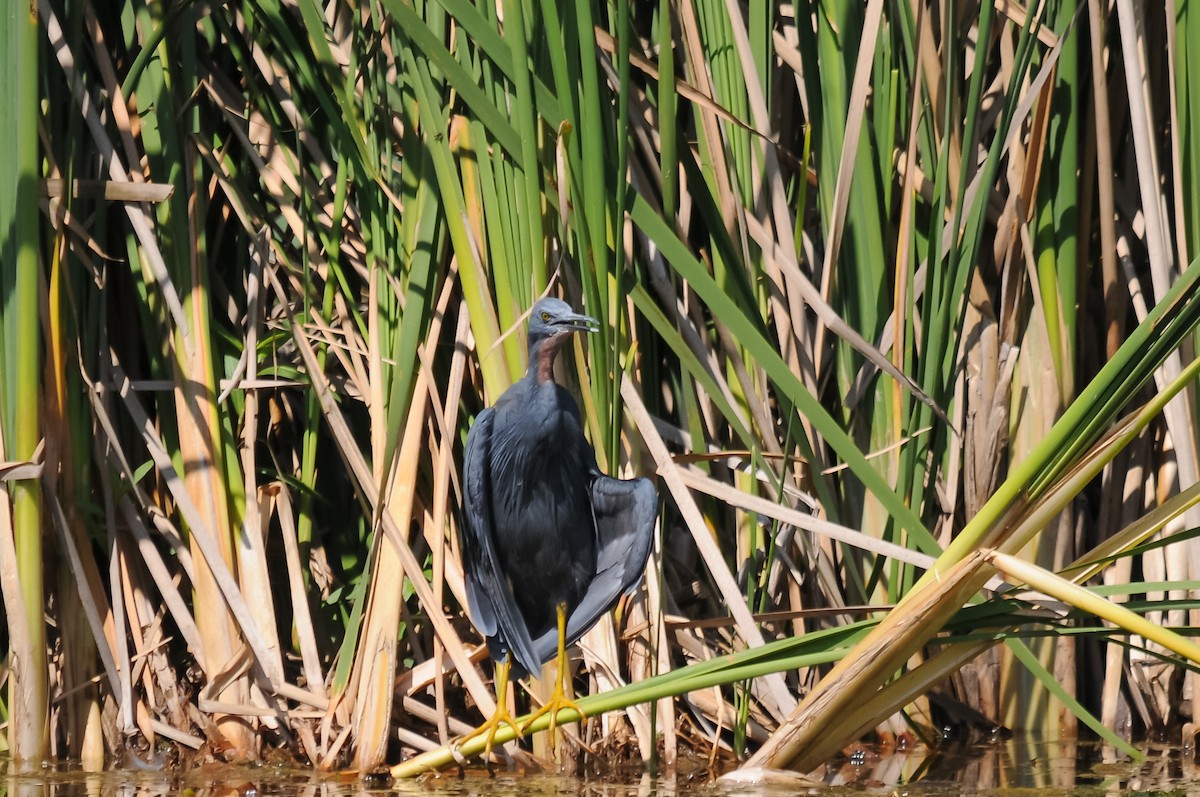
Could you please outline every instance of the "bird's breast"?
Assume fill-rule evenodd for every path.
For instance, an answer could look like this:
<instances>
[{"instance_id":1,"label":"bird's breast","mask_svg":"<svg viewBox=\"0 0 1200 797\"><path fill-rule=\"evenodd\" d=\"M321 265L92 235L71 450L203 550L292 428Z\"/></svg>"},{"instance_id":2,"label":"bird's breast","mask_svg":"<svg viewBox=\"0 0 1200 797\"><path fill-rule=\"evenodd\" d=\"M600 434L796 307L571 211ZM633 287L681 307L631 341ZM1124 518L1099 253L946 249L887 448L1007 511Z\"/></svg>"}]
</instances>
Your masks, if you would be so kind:
<instances>
[{"instance_id":1,"label":"bird's breast","mask_svg":"<svg viewBox=\"0 0 1200 797\"><path fill-rule=\"evenodd\" d=\"M533 389L523 396L524 400L497 408L490 449L490 482L495 531L500 536L530 544L537 540L544 542L566 536L593 535L589 488L595 454L584 436L573 400L566 391L552 384L557 390Z\"/></svg>"}]
</instances>

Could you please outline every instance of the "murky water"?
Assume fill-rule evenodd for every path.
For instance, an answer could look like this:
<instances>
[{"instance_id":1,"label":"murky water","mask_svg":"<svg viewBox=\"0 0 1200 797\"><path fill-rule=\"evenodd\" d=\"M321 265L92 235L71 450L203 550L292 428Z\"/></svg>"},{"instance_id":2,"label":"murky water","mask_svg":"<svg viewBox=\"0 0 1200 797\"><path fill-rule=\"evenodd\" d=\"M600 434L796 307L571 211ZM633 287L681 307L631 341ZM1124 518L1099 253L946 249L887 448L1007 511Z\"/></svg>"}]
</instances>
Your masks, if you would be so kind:
<instances>
[{"instance_id":1,"label":"murky water","mask_svg":"<svg viewBox=\"0 0 1200 797\"><path fill-rule=\"evenodd\" d=\"M122 770L88 774L68 767L19 771L0 760L0 797L372 797L392 794L398 797L688 797L740 797L747 795L823 794L836 795L864 794L903 797L948 797L952 795L997 795L1001 797L1102 797L1132 792L1200 797L1200 769L1193 751L1174 746L1143 745L1146 760L1138 763L1091 743L1044 743L1025 740L1010 740L987 744L885 755L866 750L825 773L820 784L813 785L784 774L754 773L735 782L698 775L690 777L644 777L634 782L615 782L598 779L481 770L453 771L414 781L393 783L293 769L214 766L182 771L155 772Z\"/></svg>"}]
</instances>

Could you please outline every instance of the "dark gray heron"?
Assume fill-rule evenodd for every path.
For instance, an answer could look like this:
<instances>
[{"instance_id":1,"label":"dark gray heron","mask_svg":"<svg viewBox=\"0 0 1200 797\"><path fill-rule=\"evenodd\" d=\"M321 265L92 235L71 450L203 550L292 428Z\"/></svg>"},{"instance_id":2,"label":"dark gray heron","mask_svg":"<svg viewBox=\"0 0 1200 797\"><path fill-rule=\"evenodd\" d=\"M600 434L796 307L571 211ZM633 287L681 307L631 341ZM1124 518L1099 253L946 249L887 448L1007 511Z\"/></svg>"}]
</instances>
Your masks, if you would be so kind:
<instances>
[{"instance_id":1,"label":"dark gray heron","mask_svg":"<svg viewBox=\"0 0 1200 797\"><path fill-rule=\"evenodd\" d=\"M657 493L649 479L619 480L602 474L584 432L578 406L569 392L553 380L554 358L572 333L596 331L597 320L576 313L562 299L544 298L533 306L528 324L528 371L490 407L479 414L469 432L464 456L461 540L468 598L475 627L486 637L495 666L496 712L467 738L487 733L486 758L498 728L505 723L521 734L506 706L507 679L534 673L557 654L558 678L550 699L533 717L550 712L552 733L559 710L569 707L584 715L566 695L567 649L640 582L648 558L657 510Z\"/></svg>"}]
</instances>

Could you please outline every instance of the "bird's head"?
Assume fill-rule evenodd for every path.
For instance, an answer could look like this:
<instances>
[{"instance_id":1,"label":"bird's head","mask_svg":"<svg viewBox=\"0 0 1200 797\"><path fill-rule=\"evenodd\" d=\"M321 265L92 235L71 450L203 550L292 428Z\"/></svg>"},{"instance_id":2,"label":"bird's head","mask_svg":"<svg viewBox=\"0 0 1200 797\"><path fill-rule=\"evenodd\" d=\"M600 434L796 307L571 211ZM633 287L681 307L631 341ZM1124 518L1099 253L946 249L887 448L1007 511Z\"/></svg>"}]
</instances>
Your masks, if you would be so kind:
<instances>
[{"instance_id":1,"label":"bird's head","mask_svg":"<svg viewBox=\"0 0 1200 797\"><path fill-rule=\"evenodd\" d=\"M548 297L538 301L531 310L529 322L529 335L530 341L545 339L575 332L595 332L599 326L598 321L591 317L574 312L568 303L558 298Z\"/></svg>"},{"instance_id":2,"label":"bird's head","mask_svg":"<svg viewBox=\"0 0 1200 797\"><path fill-rule=\"evenodd\" d=\"M552 380L553 363L558 350L570 334L576 332L593 332L598 330L600 324L594 318L574 312L565 301L550 296L537 301L530 313L528 336L530 358L529 373L538 383Z\"/></svg>"}]
</instances>

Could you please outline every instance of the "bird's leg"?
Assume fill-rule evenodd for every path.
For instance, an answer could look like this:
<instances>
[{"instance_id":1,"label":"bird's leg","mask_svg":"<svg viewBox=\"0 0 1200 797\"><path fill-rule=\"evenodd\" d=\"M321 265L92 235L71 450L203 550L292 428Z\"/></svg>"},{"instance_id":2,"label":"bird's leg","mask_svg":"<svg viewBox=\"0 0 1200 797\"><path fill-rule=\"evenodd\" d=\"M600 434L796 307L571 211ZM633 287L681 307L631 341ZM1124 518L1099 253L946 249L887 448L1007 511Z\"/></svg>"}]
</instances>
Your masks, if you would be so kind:
<instances>
[{"instance_id":1,"label":"bird's leg","mask_svg":"<svg viewBox=\"0 0 1200 797\"><path fill-rule=\"evenodd\" d=\"M508 683L511 664L507 658L495 664L495 678L496 708L488 720L458 740L453 746L456 750L469 740L486 733L486 742L483 757L485 761L490 759L494 738L501 725L506 724L513 729L517 737L522 736L522 728L516 724L507 706Z\"/></svg>"},{"instance_id":2,"label":"bird's leg","mask_svg":"<svg viewBox=\"0 0 1200 797\"><path fill-rule=\"evenodd\" d=\"M585 715L578 705L566 695L565 685L568 669L568 661L566 647L567 606L560 603L557 608L558 643L557 660L557 672L554 689L546 703L528 719L521 730L526 731L537 719L546 714L550 714L550 723L549 727L552 745L559 712L564 709L573 709L581 720Z\"/></svg>"}]
</instances>

